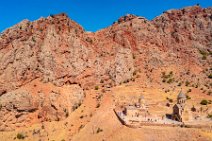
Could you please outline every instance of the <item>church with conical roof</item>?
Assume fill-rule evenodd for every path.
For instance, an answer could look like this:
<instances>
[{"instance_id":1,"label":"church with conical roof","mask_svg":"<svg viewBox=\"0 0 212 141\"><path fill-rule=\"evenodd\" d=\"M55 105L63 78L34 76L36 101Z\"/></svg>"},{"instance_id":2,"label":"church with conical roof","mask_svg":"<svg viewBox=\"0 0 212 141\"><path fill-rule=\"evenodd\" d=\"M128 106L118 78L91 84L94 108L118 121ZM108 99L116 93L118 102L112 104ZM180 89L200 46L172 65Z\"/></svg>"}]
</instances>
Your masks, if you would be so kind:
<instances>
[{"instance_id":1,"label":"church with conical roof","mask_svg":"<svg viewBox=\"0 0 212 141\"><path fill-rule=\"evenodd\" d=\"M186 96L182 91L183 90L181 90L177 97L177 103L173 106L173 110L172 119L180 122L183 122L183 113L185 108Z\"/></svg>"}]
</instances>

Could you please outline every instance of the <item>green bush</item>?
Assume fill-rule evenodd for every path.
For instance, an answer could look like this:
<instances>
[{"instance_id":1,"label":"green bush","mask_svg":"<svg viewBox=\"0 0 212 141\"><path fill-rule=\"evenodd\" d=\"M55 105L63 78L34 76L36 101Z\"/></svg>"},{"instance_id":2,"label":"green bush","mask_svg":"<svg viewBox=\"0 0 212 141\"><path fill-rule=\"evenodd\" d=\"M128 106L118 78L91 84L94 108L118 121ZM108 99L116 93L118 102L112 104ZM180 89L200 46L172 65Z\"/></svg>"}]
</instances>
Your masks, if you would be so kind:
<instances>
[{"instance_id":1,"label":"green bush","mask_svg":"<svg viewBox=\"0 0 212 141\"><path fill-rule=\"evenodd\" d=\"M174 101L171 99L169 99L169 102L172 103Z\"/></svg>"},{"instance_id":2,"label":"green bush","mask_svg":"<svg viewBox=\"0 0 212 141\"><path fill-rule=\"evenodd\" d=\"M208 118L212 119L212 114L208 114L207 118Z\"/></svg>"},{"instance_id":3,"label":"green bush","mask_svg":"<svg viewBox=\"0 0 212 141\"><path fill-rule=\"evenodd\" d=\"M81 125L78 130L82 130L80 129L84 128L85 125Z\"/></svg>"},{"instance_id":4,"label":"green bush","mask_svg":"<svg viewBox=\"0 0 212 141\"><path fill-rule=\"evenodd\" d=\"M167 82L169 84L173 83L174 82L174 78L170 78Z\"/></svg>"},{"instance_id":5,"label":"green bush","mask_svg":"<svg viewBox=\"0 0 212 141\"><path fill-rule=\"evenodd\" d=\"M137 73L135 70L133 73L133 75L134 77Z\"/></svg>"},{"instance_id":6,"label":"green bush","mask_svg":"<svg viewBox=\"0 0 212 141\"><path fill-rule=\"evenodd\" d=\"M193 107L191 109L192 112L196 112L196 109L193 104Z\"/></svg>"},{"instance_id":7,"label":"green bush","mask_svg":"<svg viewBox=\"0 0 212 141\"><path fill-rule=\"evenodd\" d=\"M166 99L171 103L173 102L173 99L171 99L167 97Z\"/></svg>"},{"instance_id":8,"label":"green bush","mask_svg":"<svg viewBox=\"0 0 212 141\"><path fill-rule=\"evenodd\" d=\"M104 80L100 80L100 83L104 83Z\"/></svg>"},{"instance_id":9,"label":"green bush","mask_svg":"<svg viewBox=\"0 0 212 141\"><path fill-rule=\"evenodd\" d=\"M202 105L207 105L208 103L208 101L204 99L205 100L203 100L199 103Z\"/></svg>"},{"instance_id":10,"label":"green bush","mask_svg":"<svg viewBox=\"0 0 212 141\"><path fill-rule=\"evenodd\" d=\"M193 90L190 89L186 92L189 93Z\"/></svg>"},{"instance_id":11,"label":"green bush","mask_svg":"<svg viewBox=\"0 0 212 141\"><path fill-rule=\"evenodd\" d=\"M96 108L99 108L100 107L100 103L97 103Z\"/></svg>"},{"instance_id":12,"label":"green bush","mask_svg":"<svg viewBox=\"0 0 212 141\"><path fill-rule=\"evenodd\" d=\"M188 100L192 98L188 95L186 95L186 99Z\"/></svg>"},{"instance_id":13,"label":"green bush","mask_svg":"<svg viewBox=\"0 0 212 141\"><path fill-rule=\"evenodd\" d=\"M97 86L95 86L95 90L98 90L100 88Z\"/></svg>"},{"instance_id":14,"label":"green bush","mask_svg":"<svg viewBox=\"0 0 212 141\"><path fill-rule=\"evenodd\" d=\"M25 139L25 137L22 133L18 133L17 136L18 139Z\"/></svg>"},{"instance_id":15,"label":"green bush","mask_svg":"<svg viewBox=\"0 0 212 141\"><path fill-rule=\"evenodd\" d=\"M178 82L178 86L181 86L182 85L181 81L179 84Z\"/></svg>"},{"instance_id":16,"label":"green bush","mask_svg":"<svg viewBox=\"0 0 212 141\"><path fill-rule=\"evenodd\" d=\"M190 82L188 81L186 81L185 84L185 86L189 86Z\"/></svg>"},{"instance_id":17,"label":"green bush","mask_svg":"<svg viewBox=\"0 0 212 141\"><path fill-rule=\"evenodd\" d=\"M99 128L98 128L96 132L97 134L104 131L102 130L104 129Z\"/></svg>"}]
</instances>

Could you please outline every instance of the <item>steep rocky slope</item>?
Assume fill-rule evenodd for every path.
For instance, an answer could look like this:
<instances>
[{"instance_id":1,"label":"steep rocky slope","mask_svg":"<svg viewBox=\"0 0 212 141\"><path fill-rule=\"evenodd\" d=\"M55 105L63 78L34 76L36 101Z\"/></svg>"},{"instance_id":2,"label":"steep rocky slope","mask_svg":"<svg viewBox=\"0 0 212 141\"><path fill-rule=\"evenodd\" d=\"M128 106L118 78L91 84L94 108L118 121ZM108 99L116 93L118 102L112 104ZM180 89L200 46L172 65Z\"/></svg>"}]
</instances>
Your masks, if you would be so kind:
<instances>
[{"instance_id":1,"label":"steep rocky slope","mask_svg":"<svg viewBox=\"0 0 212 141\"><path fill-rule=\"evenodd\" d=\"M22 118L26 124L38 121L58 120L64 119L68 111L83 101L83 89L91 89L101 87L108 88L132 81L146 87L152 86L164 88L166 86L166 91L181 85L191 86L201 88L210 95L212 84L211 78L212 68L212 8L202 8L198 6L194 6L178 10L171 10L165 12L151 21L139 16L131 15L126 15L109 27L101 30L94 33L86 32L80 25L68 18L66 14L53 15L32 22L25 20L18 24L4 31L0 36L0 116L1 130L10 130L20 126L15 124ZM69 88L63 94L54 90L57 89L62 90L71 87L77 87L75 91ZM67 97L75 98L77 94L79 97L74 100L69 101ZM46 89L51 88L43 93L40 89ZM29 120L37 114L37 119ZM63 103L62 99L68 100ZM43 102L47 104L39 104Z\"/></svg>"},{"instance_id":2,"label":"steep rocky slope","mask_svg":"<svg viewBox=\"0 0 212 141\"><path fill-rule=\"evenodd\" d=\"M37 78L41 78L43 82L51 82L58 86L62 86L66 83L76 83L86 87L92 86L102 81L111 85L118 84L131 79L135 71L139 70L144 76L143 80L151 80L155 73L164 69L168 70L172 70L179 75L183 76L188 70L191 75L197 75L205 69L208 69L211 62L211 52L212 30L211 26L212 14L212 9L208 8L204 9L198 6L184 8L180 10L171 10L166 12L162 15L150 21L142 17L138 17L133 15L127 15L121 18L111 26L95 33L88 33L84 31L82 27L70 19L64 14L57 15L46 18L42 18L36 21L32 22L25 20L11 28L8 29L1 34L0 41L0 59L1 67L0 76L2 92L11 90L19 87Z\"/></svg>"}]
</instances>

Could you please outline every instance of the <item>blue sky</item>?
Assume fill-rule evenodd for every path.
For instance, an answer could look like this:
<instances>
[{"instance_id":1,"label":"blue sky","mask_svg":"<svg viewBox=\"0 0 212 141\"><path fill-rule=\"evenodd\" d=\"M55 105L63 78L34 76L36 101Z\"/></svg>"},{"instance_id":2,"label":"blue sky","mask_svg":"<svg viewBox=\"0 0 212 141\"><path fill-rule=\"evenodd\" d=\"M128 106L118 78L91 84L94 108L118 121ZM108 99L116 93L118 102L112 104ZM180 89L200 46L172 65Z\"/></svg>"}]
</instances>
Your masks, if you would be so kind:
<instances>
[{"instance_id":1,"label":"blue sky","mask_svg":"<svg viewBox=\"0 0 212 141\"><path fill-rule=\"evenodd\" d=\"M80 24L88 31L95 31L106 27L110 25L120 17L128 13L137 15L145 17L150 20L159 15L164 11L175 8L181 8L186 6L190 6L194 5L198 3L203 7L208 7L212 6L212 0L0 0L0 32L13 25L23 20L24 19L28 19L32 21L37 19L41 17L41 16L46 17L51 14L55 14L59 13L64 12L68 14L70 18L74 20Z\"/></svg>"}]
</instances>

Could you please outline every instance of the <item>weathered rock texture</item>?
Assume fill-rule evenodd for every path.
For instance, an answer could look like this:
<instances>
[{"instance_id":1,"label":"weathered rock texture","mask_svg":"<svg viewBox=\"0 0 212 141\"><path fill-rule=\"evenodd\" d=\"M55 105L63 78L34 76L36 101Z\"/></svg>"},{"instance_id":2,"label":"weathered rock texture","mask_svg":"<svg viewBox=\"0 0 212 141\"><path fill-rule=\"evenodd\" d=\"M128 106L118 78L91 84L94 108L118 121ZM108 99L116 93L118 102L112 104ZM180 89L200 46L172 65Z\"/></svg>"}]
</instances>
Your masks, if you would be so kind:
<instances>
[{"instance_id":1,"label":"weathered rock texture","mask_svg":"<svg viewBox=\"0 0 212 141\"><path fill-rule=\"evenodd\" d=\"M8 93L1 96L0 99L1 106L0 109L0 131L12 130L18 127L23 127L31 124L37 121L58 121L67 118L71 112L75 110L82 102L84 97L84 93L82 89L78 85L64 86L60 88L49 86L45 86L45 84L39 83L33 84L36 90L34 90L28 86L19 89ZM39 86L39 85L43 85L43 88ZM49 88L47 91L45 87Z\"/></svg>"},{"instance_id":2,"label":"weathered rock texture","mask_svg":"<svg viewBox=\"0 0 212 141\"><path fill-rule=\"evenodd\" d=\"M35 80L39 80L43 83L51 83L58 87L62 87L66 85L77 84L86 89L93 88L96 86L110 87L131 81L135 81L143 85L160 85L165 82L175 84L182 83L186 81L195 85L202 85L206 84L208 89L212 88L210 78L212 59L212 8L202 8L198 6L194 6L178 10L171 10L165 12L151 21L144 18L132 15L127 15L121 18L111 26L94 33L86 32L81 26L70 19L66 14L62 14L51 16L32 22L25 20L18 24L4 31L0 36L0 98L2 107L0 112L12 114L11 116L23 117L27 114L38 112L38 118L44 119L57 120L64 117L64 108L67 106L60 106L57 100L63 99L64 95L54 92L49 92L47 97L41 92L32 96L30 91L15 91ZM174 78L168 78L162 82L160 73L170 71ZM5 114L1 115L0 121L9 120ZM5 123L12 123L15 121L9 121ZM12 110L16 112L8 112Z\"/></svg>"}]
</instances>

